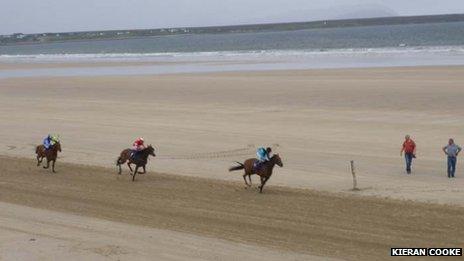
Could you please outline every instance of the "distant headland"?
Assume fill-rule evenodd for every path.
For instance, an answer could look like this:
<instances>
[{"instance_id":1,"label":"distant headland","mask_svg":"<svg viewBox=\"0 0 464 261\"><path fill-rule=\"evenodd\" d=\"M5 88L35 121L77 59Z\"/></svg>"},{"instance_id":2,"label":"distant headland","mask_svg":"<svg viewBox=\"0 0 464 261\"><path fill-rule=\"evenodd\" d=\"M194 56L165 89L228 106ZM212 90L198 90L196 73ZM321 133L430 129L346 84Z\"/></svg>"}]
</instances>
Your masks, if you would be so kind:
<instances>
[{"instance_id":1,"label":"distant headland","mask_svg":"<svg viewBox=\"0 0 464 261\"><path fill-rule=\"evenodd\" d=\"M182 27L172 28L117 30L95 31L67 32L41 33L29 34L17 33L9 35L0 35L0 45L30 44L39 43L64 42L69 41L105 40L135 38L188 34L213 34L236 33L250 33L276 31L286 31L312 29L335 28L367 26L390 25L415 24L432 23L460 22L464 21L464 14L447 14L445 15L406 16L354 19L330 20L325 20L306 22L276 23L221 26L197 27Z\"/></svg>"}]
</instances>

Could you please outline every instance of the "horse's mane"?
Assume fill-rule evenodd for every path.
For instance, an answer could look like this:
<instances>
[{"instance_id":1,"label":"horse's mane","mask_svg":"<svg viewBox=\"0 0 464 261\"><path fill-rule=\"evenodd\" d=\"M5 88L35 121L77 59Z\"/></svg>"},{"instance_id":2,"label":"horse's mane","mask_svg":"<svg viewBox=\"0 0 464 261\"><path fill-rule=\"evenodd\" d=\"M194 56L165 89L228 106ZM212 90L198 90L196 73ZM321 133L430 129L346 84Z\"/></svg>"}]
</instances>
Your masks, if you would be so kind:
<instances>
[{"instance_id":1,"label":"horse's mane","mask_svg":"<svg viewBox=\"0 0 464 261\"><path fill-rule=\"evenodd\" d=\"M149 145L142 150L140 152L144 153L142 154L148 154L146 155L150 154L150 150L153 150L154 152L154 147L151 145Z\"/></svg>"},{"instance_id":2,"label":"horse's mane","mask_svg":"<svg viewBox=\"0 0 464 261\"><path fill-rule=\"evenodd\" d=\"M155 148L151 145L149 145L142 150L143 151L145 151L150 149L154 149Z\"/></svg>"}]
</instances>

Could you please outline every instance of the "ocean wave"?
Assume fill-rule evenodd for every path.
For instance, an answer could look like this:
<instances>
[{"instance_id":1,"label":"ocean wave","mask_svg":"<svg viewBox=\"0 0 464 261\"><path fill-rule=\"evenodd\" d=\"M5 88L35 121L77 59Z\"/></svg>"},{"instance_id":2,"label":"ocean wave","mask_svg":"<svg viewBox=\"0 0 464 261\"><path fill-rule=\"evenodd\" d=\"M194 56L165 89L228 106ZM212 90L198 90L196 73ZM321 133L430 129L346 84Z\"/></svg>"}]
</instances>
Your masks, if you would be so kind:
<instances>
[{"instance_id":1,"label":"ocean wave","mask_svg":"<svg viewBox=\"0 0 464 261\"><path fill-rule=\"evenodd\" d=\"M406 47L370 48L329 49L311 49L289 50L251 50L229 51L193 52L170 52L148 53L73 53L51 54L26 54L22 55L0 54L0 61L47 62L57 62L74 61L78 62L87 61L130 61L159 60L169 60L216 59L253 58L277 58L282 57L286 58L293 57L295 58L317 56L378 56L401 55L435 54L440 55L464 55L464 46L432 46Z\"/></svg>"}]
</instances>

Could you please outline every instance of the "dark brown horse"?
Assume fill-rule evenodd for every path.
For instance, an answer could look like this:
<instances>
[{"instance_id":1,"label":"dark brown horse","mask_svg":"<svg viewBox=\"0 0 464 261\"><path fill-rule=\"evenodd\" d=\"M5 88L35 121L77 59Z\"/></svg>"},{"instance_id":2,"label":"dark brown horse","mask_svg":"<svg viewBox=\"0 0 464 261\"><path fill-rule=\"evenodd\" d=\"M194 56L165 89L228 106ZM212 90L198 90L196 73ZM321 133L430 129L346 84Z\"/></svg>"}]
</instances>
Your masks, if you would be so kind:
<instances>
[{"instance_id":1,"label":"dark brown horse","mask_svg":"<svg viewBox=\"0 0 464 261\"><path fill-rule=\"evenodd\" d=\"M263 189L263 188L266 183L272 175L274 166L277 165L283 168L283 164L279 154L276 154L271 157L269 161L262 164L258 170L255 170L254 165L257 160L256 158L247 159L244 163L236 162L240 165L229 168L229 171L234 171L244 169L244 173L243 178L247 186L251 186L251 175L256 174L260 176L261 184L259 187L261 194ZM247 182L246 177L247 175L250 183Z\"/></svg>"},{"instance_id":2,"label":"dark brown horse","mask_svg":"<svg viewBox=\"0 0 464 261\"><path fill-rule=\"evenodd\" d=\"M55 144L51 145L49 149L45 149L44 145L39 145L36 147L37 161L37 166L41 166L40 165L45 157L47 161L47 165L42 168L48 169L50 165L50 162L52 162L52 172L56 173L55 172L55 163L58 156L58 152L61 152L61 146L59 142L55 143Z\"/></svg>"},{"instance_id":3,"label":"dark brown horse","mask_svg":"<svg viewBox=\"0 0 464 261\"><path fill-rule=\"evenodd\" d=\"M148 161L148 158L150 155L154 157L156 156L154 147L150 144L149 146L142 150L137 153L136 157L131 157L132 153L132 149L126 149L121 152L120 156L117 161L116 164L119 168L119 170L118 174L122 174L122 170L121 165L127 162L127 164L131 172L132 177L132 181L134 181L137 173L141 174L145 174L146 172L146 165ZM133 168L132 170L131 164L135 164L135 170L132 174ZM139 173L138 170L141 166L143 168L143 172Z\"/></svg>"}]
</instances>

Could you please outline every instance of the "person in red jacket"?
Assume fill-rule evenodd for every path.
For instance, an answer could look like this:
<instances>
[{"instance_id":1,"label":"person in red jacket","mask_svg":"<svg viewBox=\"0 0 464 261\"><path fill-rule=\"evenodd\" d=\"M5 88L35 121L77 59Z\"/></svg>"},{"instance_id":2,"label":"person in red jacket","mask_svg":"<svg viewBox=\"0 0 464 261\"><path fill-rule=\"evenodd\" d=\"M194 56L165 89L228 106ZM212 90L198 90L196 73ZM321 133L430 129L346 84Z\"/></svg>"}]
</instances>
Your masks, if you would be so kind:
<instances>
[{"instance_id":1,"label":"person in red jacket","mask_svg":"<svg viewBox=\"0 0 464 261\"><path fill-rule=\"evenodd\" d=\"M415 158L416 150L416 145L414 141L410 138L410 135L406 135L403 144L400 154L402 156L404 151L404 155L406 164L406 170L407 174L411 174L411 167L413 158Z\"/></svg>"},{"instance_id":2,"label":"person in red jacket","mask_svg":"<svg viewBox=\"0 0 464 261\"><path fill-rule=\"evenodd\" d=\"M134 141L132 149L132 153L131 157L133 158L136 157L137 153L146 148L144 144L144 140L141 136Z\"/></svg>"}]
</instances>

